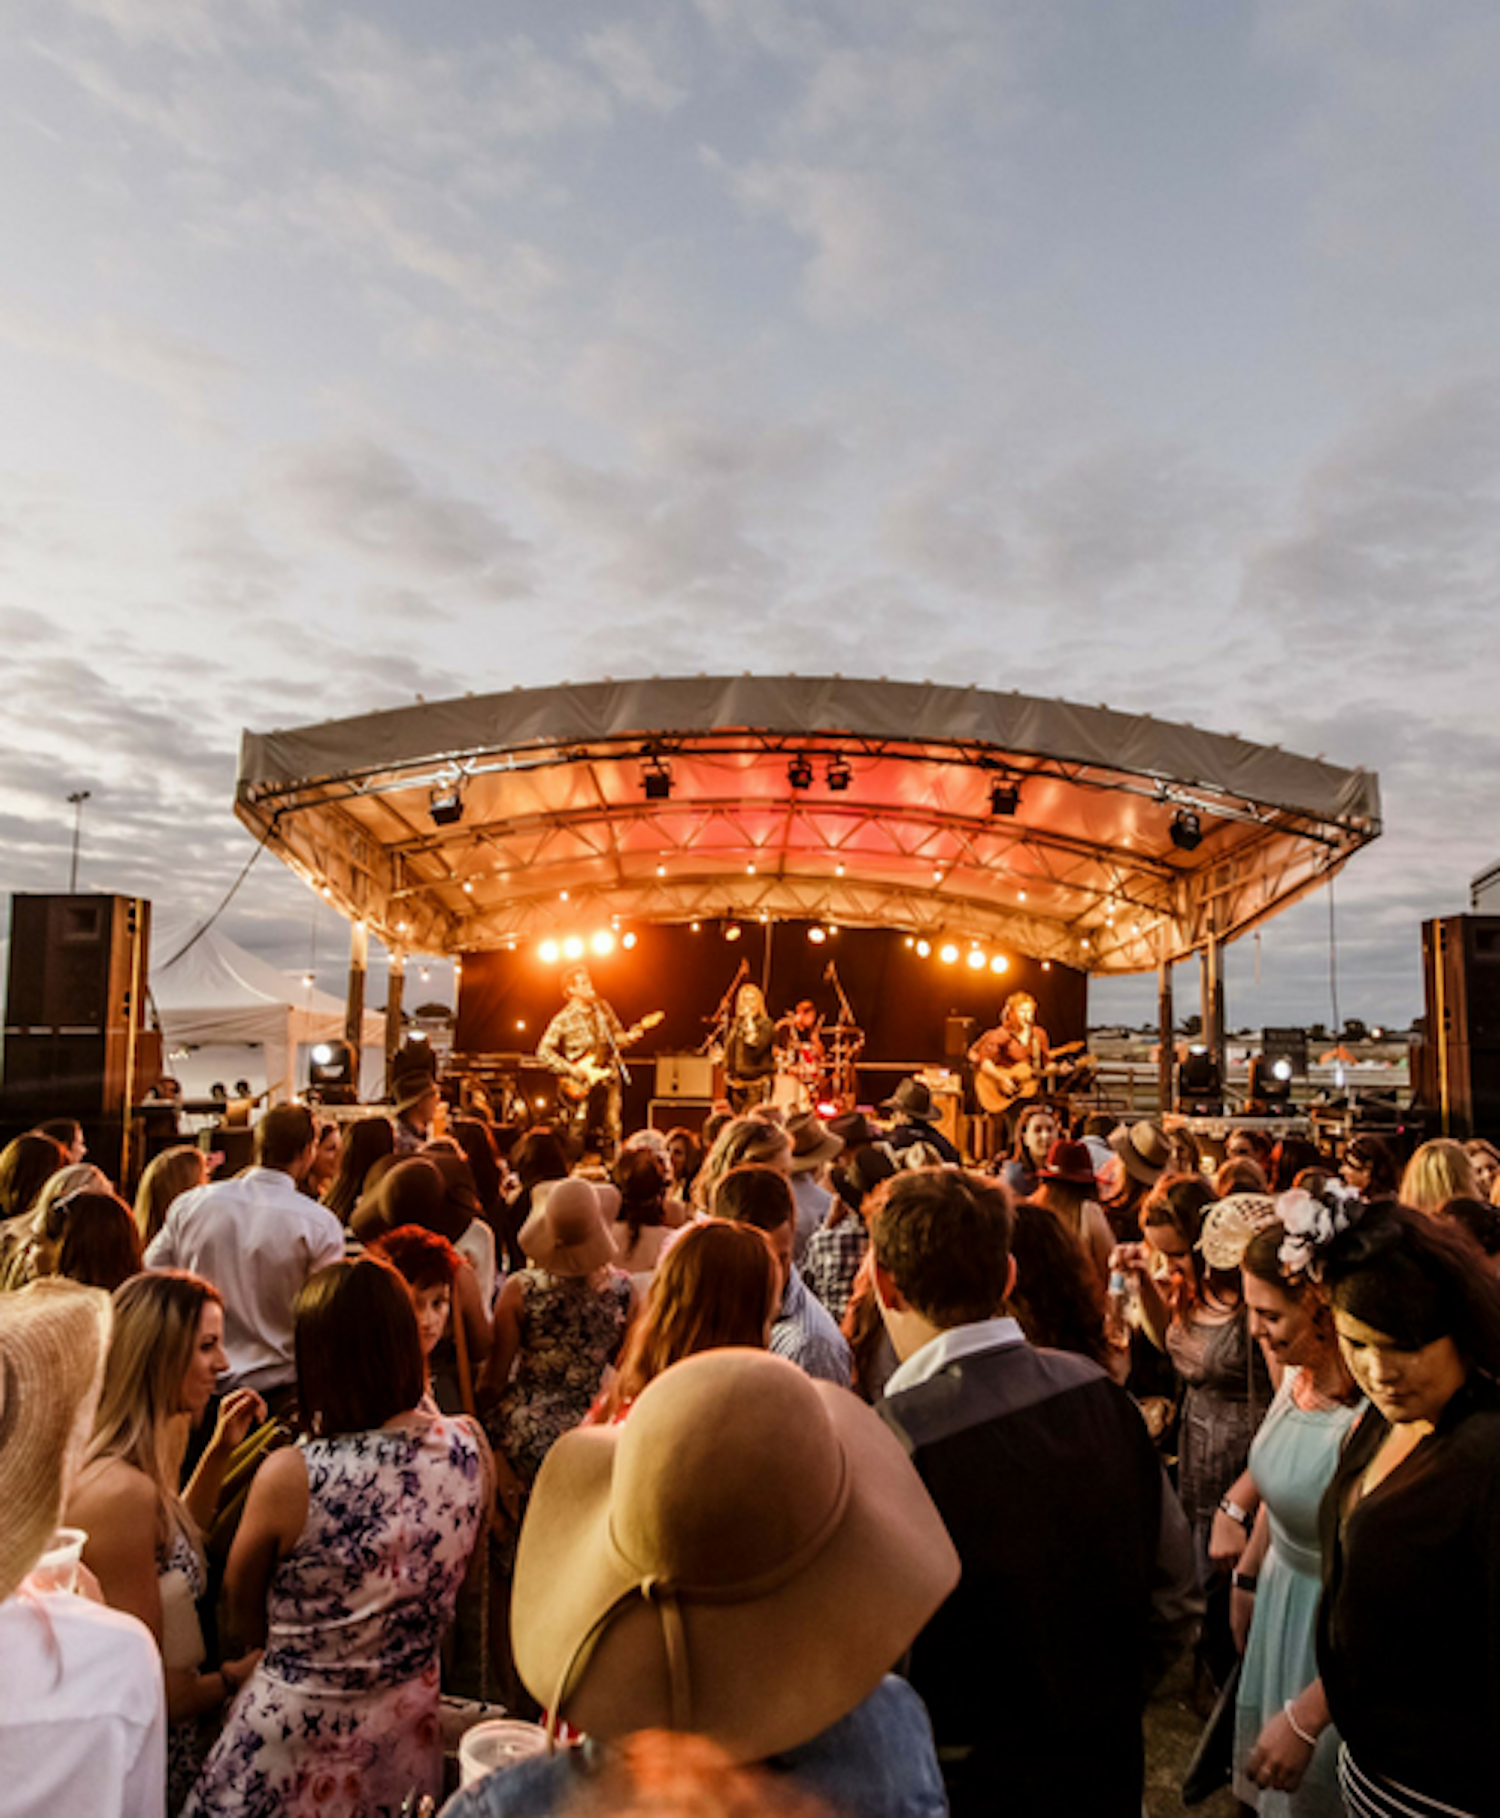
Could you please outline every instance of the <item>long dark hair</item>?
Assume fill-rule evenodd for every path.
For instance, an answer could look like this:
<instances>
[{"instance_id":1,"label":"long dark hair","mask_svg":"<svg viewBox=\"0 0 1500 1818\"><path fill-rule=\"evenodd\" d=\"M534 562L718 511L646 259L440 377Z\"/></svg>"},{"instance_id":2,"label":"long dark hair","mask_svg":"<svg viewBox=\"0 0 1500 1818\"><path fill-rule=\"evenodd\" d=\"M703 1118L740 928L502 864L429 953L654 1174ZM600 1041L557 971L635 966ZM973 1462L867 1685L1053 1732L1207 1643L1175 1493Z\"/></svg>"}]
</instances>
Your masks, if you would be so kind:
<instances>
[{"instance_id":1,"label":"long dark hair","mask_svg":"<svg viewBox=\"0 0 1500 1818\"><path fill-rule=\"evenodd\" d=\"M664 1225L666 1221L665 1202L668 1179L667 1170L655 1153L646 1148L623 1150L614 1166L614 1181L620 1192L618 1220L627 1226L632 1244L637 1241L643 1227Z\"/></svg>"},{"instance_id":2,"label":"long dark hair","mask_svg":"<svg viewBox=\"0 0 1500 1818\"><path fill-rule=\"evenodd\" d=\"M1018 1275L1009 1305L1032 1344L1078 1353L1106 1367L1110 1353L1104 1330L1105 1309L1103 1285L1080 1241L1065 1229L1054 1212L1036 1201L1018 1202L1010 1241Z\"/></svg>"},{"instance_id":3,"label":"long dark hair","mask_svg":"<svg viewBox=\"0 0 1500 1818\"><path fill-rule=\"evenodd\" d=\"M335 1174L324 1196L324 1205L346 1224L364 1190L366 1178L375 1163L394 1152L394 1132L389 1119L384 1116L372 1116L354 1120L343 1129Z\"/></svg>"},{"instance_id":4,"label":"long dark hair","mask_svg":"<svg viewBox=\"0 0 1500 1818\"><path fill-rule=\"evenodd\" d=\"M1468 1231L1392 1201L1381 1201L1367 1207L1362 1216L1325 1249L1321 1272L1334 1307L1406 1350L1419 1350L1441 1338L1450 1336L1467 1363L1500 1377L1500 1284Z\"/></svg>"}]
</instances>

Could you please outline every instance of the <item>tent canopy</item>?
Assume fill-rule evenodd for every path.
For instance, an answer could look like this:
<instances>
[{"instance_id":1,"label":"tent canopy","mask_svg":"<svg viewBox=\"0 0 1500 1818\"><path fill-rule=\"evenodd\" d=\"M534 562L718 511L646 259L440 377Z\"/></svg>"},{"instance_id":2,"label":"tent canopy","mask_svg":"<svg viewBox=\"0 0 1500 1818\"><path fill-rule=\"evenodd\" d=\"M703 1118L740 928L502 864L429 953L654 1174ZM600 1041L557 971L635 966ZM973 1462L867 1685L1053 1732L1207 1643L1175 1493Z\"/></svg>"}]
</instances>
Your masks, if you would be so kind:
<instances>
[{"instance_id":1,"label":"tent canopy","mask_svg":"<svg viewBox=\"0 0 1500 1818\"><path fill-rule=\"evenodd\" d=\"M717 917L809 919L984 941L1098 973L1138 972L1247 931L1325 880L1381 831L1375 776L1148 716L973 688L828 678L743 676L609 682L470 697L243 738L236 808L241 820L302 877L395 950L451 954L620 925Z\"/></svg>"},{"instance_id":2,"label":"tent canopy","mask_svg":"<svg viewBox=\"0 0 1500 1818\"><path fill-rule=\"evenodd\" d=\"M191 925L159 918L153 924L150 974L151 995L168 1047L204 1046L239 1043L260 1045L265 1051L266 1077L273 1087L291 1079L298 1046L344 1037L345 1007L341 1000L315 987L297 987L284 975L212 927L194 940ZM363 1046L381 1048L384 1040L383 1017L366 1011L362 1027Z\"/></svg>"}]
</instances>

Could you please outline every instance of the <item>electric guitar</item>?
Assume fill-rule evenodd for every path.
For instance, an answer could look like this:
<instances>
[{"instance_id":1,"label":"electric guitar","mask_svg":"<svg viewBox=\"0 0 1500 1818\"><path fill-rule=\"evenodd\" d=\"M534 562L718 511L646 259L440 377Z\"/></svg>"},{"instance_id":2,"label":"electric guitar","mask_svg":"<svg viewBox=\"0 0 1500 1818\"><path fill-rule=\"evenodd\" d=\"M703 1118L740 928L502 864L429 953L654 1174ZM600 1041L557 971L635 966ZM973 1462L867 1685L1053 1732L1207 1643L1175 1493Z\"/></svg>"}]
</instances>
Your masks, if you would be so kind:
<instances>
[{"instance_id":1,"label":"electric guitar","mask_svg":"<svg viewBox=\"0 0 1500 1818\"><path fill-rule=\"evenodd\" d=\"M586 1074L585 1080L560 1075L558 1083L558 1094L570 1103L582 1103L596 1087L614 1077L617 1063L613 1055L596 1047L589 1055L574 1063ZM616 1038L616 1047L623 1048L639 1040L641 1036L664 1020L665 1012L659 1010L646 1015Z\"/></svg>"},{"instance_id":2,"label":"electric guitar","mask_svg":"<svg viewBox=\"0 0 1500 1818\"><path fill-rule=\"evenodd\" d=\"M1038 1096L1044 1083L1064 1071L1070 1072L1095 1063L1093 1057L1086 1054L1084 1041L1077 1041L1053 1049L1047 1063L1039 1070L1028 1059L1007 1067L989 1058L979 1062L974 1077L976 1095L984 1111L994 1114L1002 1114L1015 1104ZM1059 1063L1068 1061L1066 1068Z\"/></svg>"}]
</instances>

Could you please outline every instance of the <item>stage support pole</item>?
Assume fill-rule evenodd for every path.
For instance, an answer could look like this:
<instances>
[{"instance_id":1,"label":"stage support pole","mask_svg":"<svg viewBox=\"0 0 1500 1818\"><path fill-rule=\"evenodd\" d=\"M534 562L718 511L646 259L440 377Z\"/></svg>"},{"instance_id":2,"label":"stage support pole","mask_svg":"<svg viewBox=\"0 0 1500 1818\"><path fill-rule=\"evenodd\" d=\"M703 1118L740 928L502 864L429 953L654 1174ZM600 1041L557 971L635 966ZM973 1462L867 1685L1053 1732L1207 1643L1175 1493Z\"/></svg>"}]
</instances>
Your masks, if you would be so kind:
<instances>
[{"instance_id":1,"label":"stage support pole","mask_svg":"<svg viewBox=\"0 0 1500 1818\"><path fill-rule=\"evenodd\" d=\"M345 1038L355 1052L355 1083L357 1089L362 1038L368 953L368 927L362 919L351 922L349 971L346 1007Z\"/></svg>"},{"instance_id":2,"label":"stage support pole","mask_svg":"<svg viewBox=\"0 0 1500 1818\"><path fill-rule=\"evenodd\" d=\"M1175 1046L1172 966L1167 960L1158 964L1158 1015L1159 1037L1158 1060L1158 1117L1173 1109Z\"/></svg>"},{"instance_id":3,"label":"stage support pole","mask_svg":"<svg viewBox=\"0 0 1500 1818\"><path fill-rule=\"evenodd\" d=\"M1224 996L1222 972L1222 946L1217 934L1209 933L1200 954L1200 965L1202 1042L1223 1078L1226 1058L1224 1026Z\"/></svg>"},{"instance_id":4,"label":"stage support pole","mask_svg":"<svg viewBox=\"0 0 1500 1818\"><path fill-rule=\"evenodd\" d=\"M402 1042L402 1007L405 955L397 949L388 953L388 977L384 1040L388 1087L391 1068Z\"/></svg>"}]
</instances>

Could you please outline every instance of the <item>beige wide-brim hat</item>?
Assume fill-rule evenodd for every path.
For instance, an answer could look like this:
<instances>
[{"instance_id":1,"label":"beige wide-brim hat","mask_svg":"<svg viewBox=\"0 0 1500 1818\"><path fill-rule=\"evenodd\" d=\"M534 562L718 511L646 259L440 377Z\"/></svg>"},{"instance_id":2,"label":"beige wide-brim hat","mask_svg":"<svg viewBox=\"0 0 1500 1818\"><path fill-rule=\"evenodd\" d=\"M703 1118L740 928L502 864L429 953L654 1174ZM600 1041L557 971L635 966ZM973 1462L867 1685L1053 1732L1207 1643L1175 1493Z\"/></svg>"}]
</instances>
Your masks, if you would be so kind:
<instances>
[{"instance_id":1,"label":"beige wide-brim hat","mask_svg":"<svg viewBox=\"0 0 1500 1818\"><path fill-rule=\"evenodd\" d=\"M806 1172L834 1159L841 1154L845 1145L842 1138L830 1132L814 1111L795 1113L787 1119L786 1128L793 1144L790 1165L792 1174Z\"/></svg>"},{"instance_id":2,"label":"beige wide-brim hat","mask_svg":"<svg viewBox=\"0 0 1500 1818\"><path fill-rule=\"evenodd\" d=\"M616 1246L599 1194L592 1184L575 1176L548 1184L545 1195L533 1189L533 1209L519 1232L518 1244L530 1263L559 1275L585 1275L617 1258Z\"/></svg>"},{"instance_id":3,"label":"beige wide-brim hat","mask_svg":"<svg viewBox=\"0 0 1500 1818\"><path fill-rule=\"evenodd\" d=\"M643 1729L666 1728L707 1735L739 1762L756 1761L811 1740L873 1692L958 1583L960 1562L940 1516L901 1444L873 1410L855 1395L764 1351L729 1348L698 1353L671 1367L646 1387L622 1425L575 1428L553 1446L537 1479L518 1545L511 1633L520 1676L544 1707L589 1734L608 1739Z\"/></svg>"},{"instance_id":4,"label":"beige wide-brim hat","mask_svg":"<svg viewBox=\"0 0 1500 1818\"><path fill-rule=\"evenodd\" d=\"M109 1295L69 1280L48 1277L15 1292L0 1294L0 1535L0 1600L14 1592L48 1547L89 1437L102 1379L112 1318Z\"/></svg>"},{"instance_id":5,"label":"beige wide-brim hat","mask_svg":"<svg viewBox=\"0 0 1500 1818\"><path fill-rule=\"evenodd\" d=\"M1278 1222L1277 1202L1270 1195L1240 1193L1228 1196L1210 1206L1205 1214L1197 1246L1207 1264L1216 1270L1229 1271L1240 1267L1249 1244L1259 1232Z\"/></svg>"},{"instance_id":6,"label":"beige wide-brim hat","mask_svg":"<svg viewBox=\"0 0 1500 1818\"><path fill-rule=\"evenodd\" d=\"M1144 1185L1153 1186L1167 1168L1172 1156L1170 1140L1160 1126L1148 1120L1141 1120L1127 1127L1121 1126L1111 1133L1108 1141L1130 1175Z\"/></svg>"}]
</instances>

